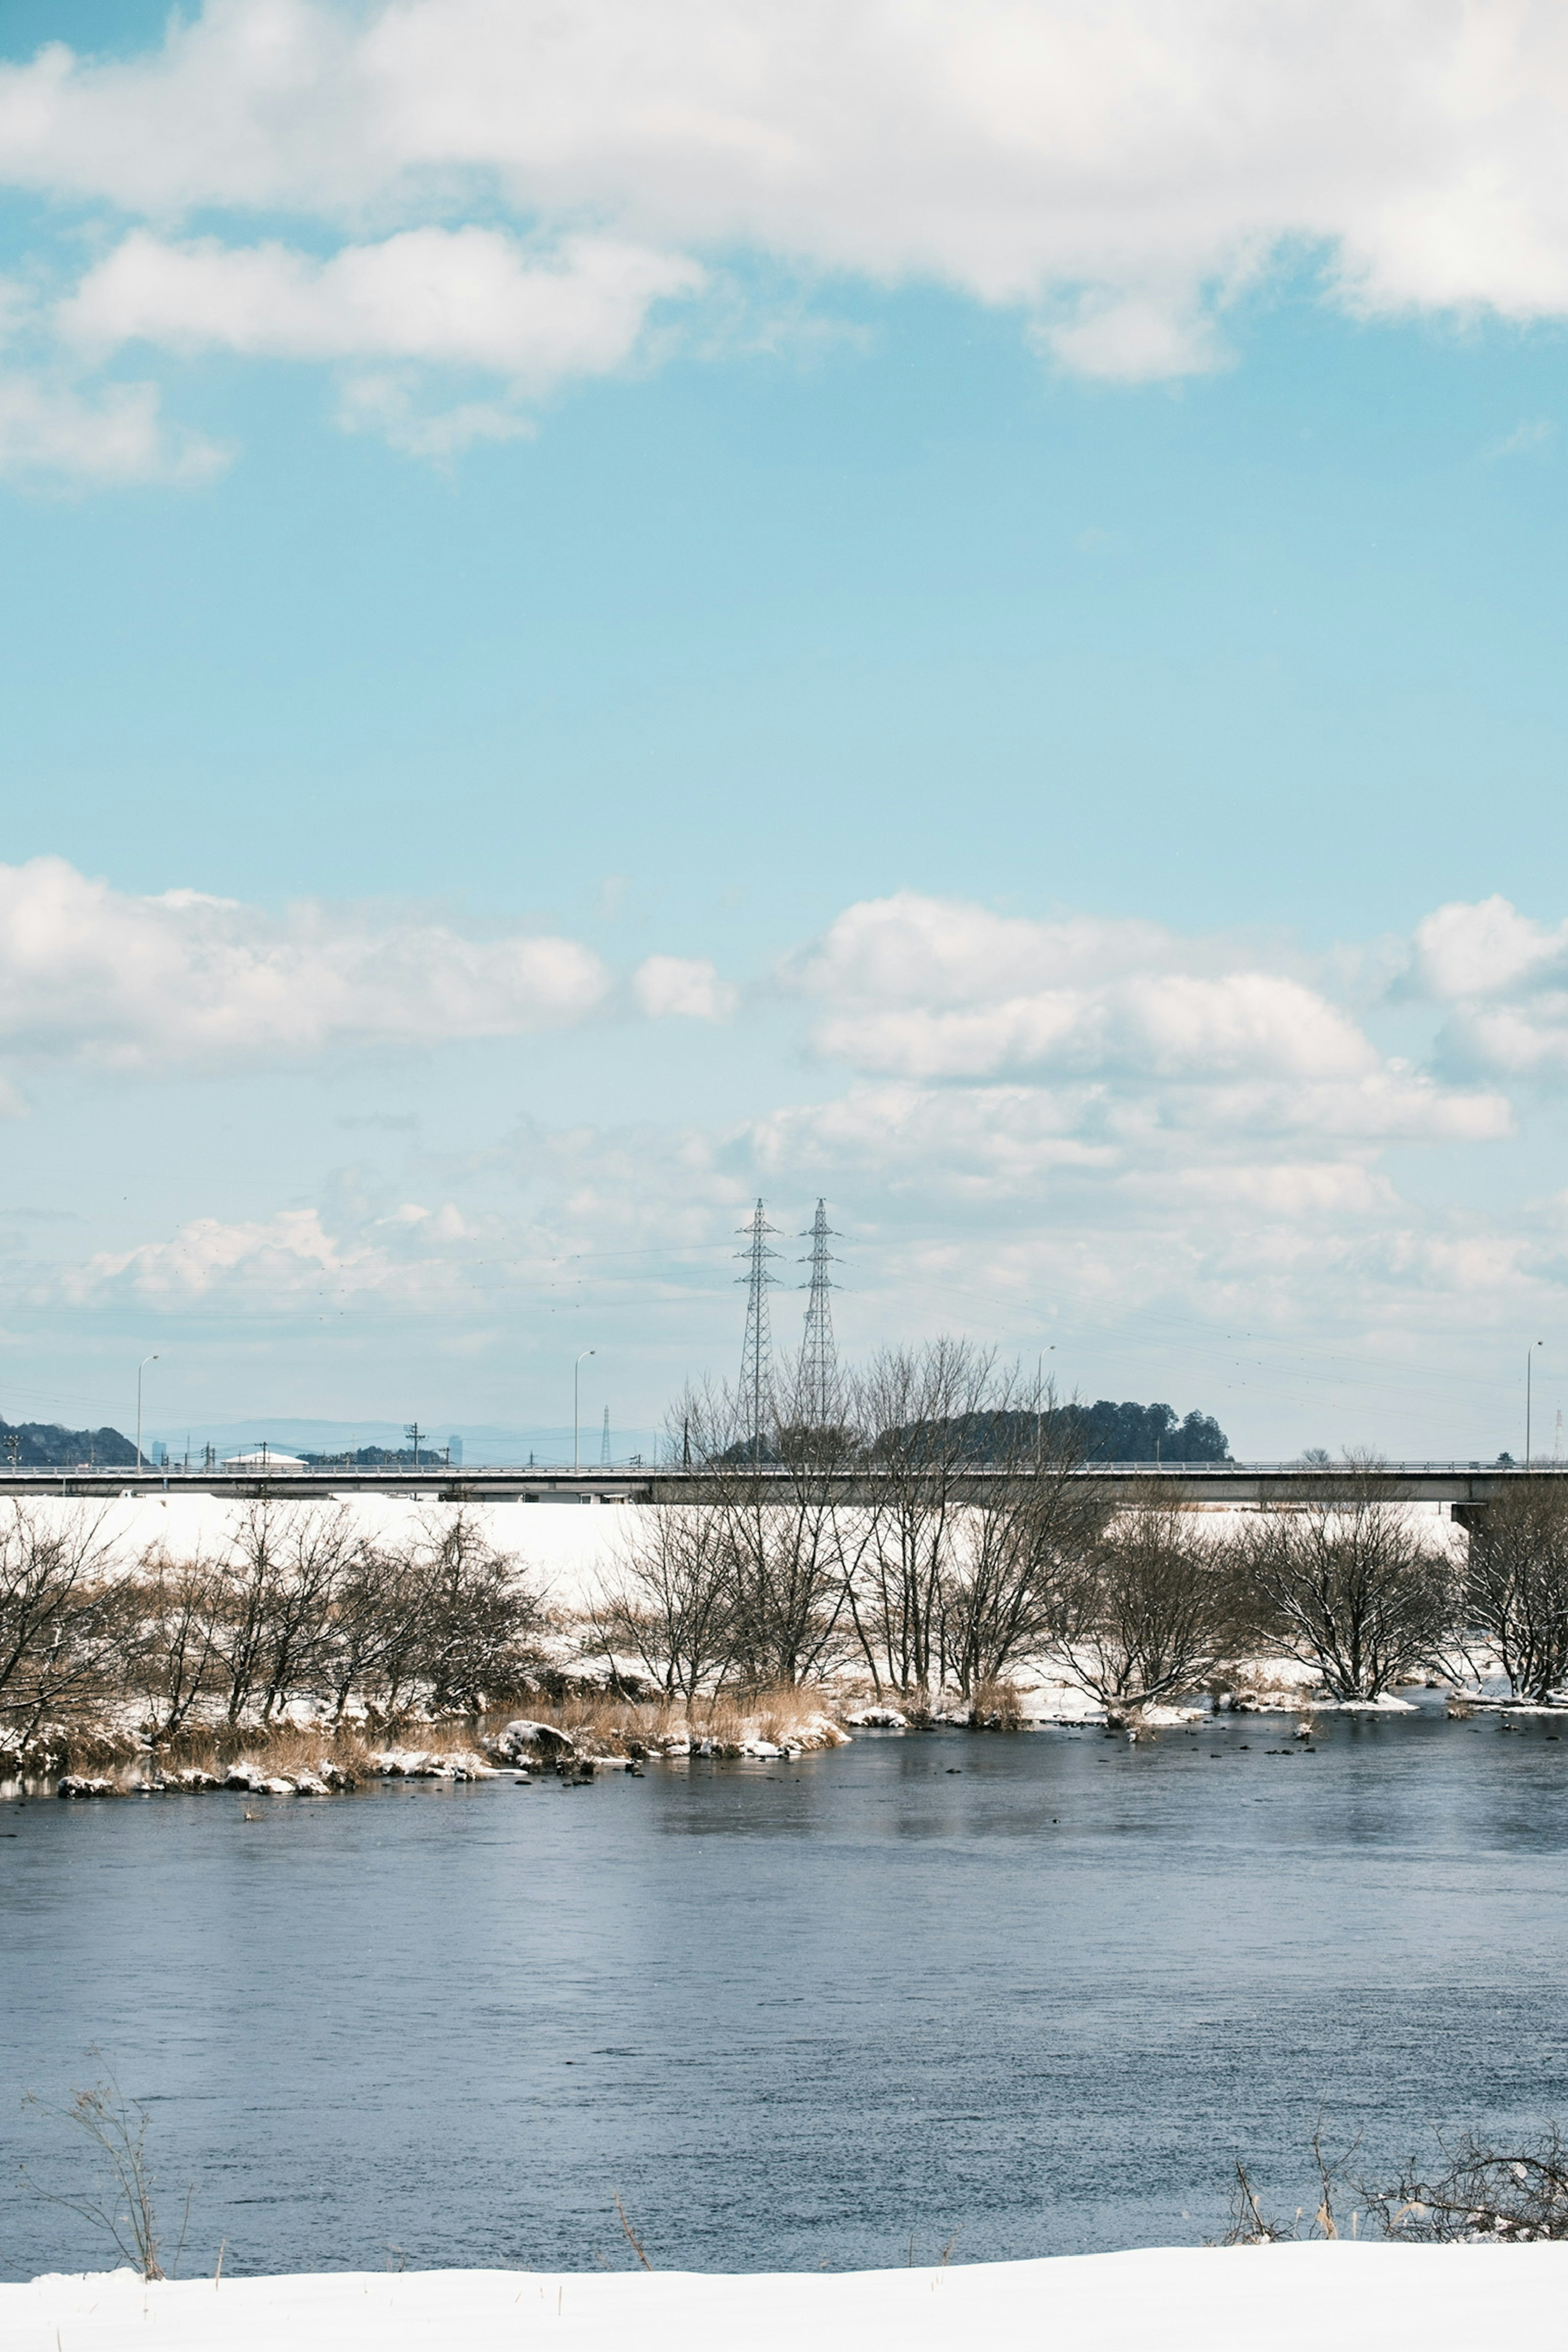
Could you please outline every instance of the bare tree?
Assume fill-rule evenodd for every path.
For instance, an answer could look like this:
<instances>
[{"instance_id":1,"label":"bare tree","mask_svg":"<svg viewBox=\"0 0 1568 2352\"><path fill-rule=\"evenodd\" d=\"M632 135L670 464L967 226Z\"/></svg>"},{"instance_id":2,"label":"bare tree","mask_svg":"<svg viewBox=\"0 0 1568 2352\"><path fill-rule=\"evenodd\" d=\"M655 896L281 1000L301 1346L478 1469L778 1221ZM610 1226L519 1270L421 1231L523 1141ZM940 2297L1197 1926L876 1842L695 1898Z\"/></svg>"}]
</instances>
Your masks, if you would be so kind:
<instances>
[{"instance_id":1,"label":"bare tree","mask_svg":"<svg viewBox=\"0 0 1568 2352\"><path fill-rule=\"evenodd\" d=\"M420 1645L422 1668L434 1708L480 1712L492 1698L524 1687L538 1661L534 1636L543 1622L540 1594L522 1579L517 1559L496 1549L475 1514L460 1508L449 1520L426 1524L427 1599Z\"/></svg>"},{"instance_id":2,"label":"bare tree","mask_svg":"<svg viewBox=\"0 0 1568 2352\"><path fill-rule=\"evenodd\" d=\"M258 1686L265 1681L279 1591L286 1572L279 1507L264 1499L247 1507L230 1537L229 1556L223 1566L226 1601L214 1650L222 1681L226 1717L231 1728L241 1720Z\"/></svg>"},{"instance_id":3,"label":"bare tree","mask_svg":"<svg viewBox=\"0 0 1568 2352\"><path fill-rule=\"evenodd\" d=\"M1411 1517L1394 1485L1373 1458L1350 1457L1331 1486L1319 1480L1304 1497L1266 1509L1244 1543L1245 1561L1261 1621L1288 1654L1316 1669L1331 1696L1342 1701L1376 1699L1399 1678L1436 1662L1454 1631L1459 1602L1458 1580L1452 1559Z\"/></svg>"},{"instance_id":4,"label":"bare tree","mask_svg":"<svg viewBox=\"0 0 1568 2352\"><path fill-rule=\"evenodd\" d=\"M322 1680L332 1703L334 1722L341 1724L354 1692L378 1699L389 1713L395 1713L404 1692L418 1678L433 1603L434 1565L416 1544L374 1544L362 1539L348 1553L333 1590L322 1652Z\"/></svg>"},{"instance_id":5,"label":"bare tree","mask_svg":"<svg viewBox=\"0 0 1568 2352\"><path fill-rule=\"evenodd\" d=\"M850 1619L875 1686L929 1699L940 1690L945 1669L946 1599L961 1534L961 1504L987 1442L986 1422L1014 1402L1007 1383L997 1381L994 1357L963 1340L943 1337L915 1349L892 1349L878 1356L856 1389L856 1405L869 1496L864 1528L847 1582Z\"/></svg>"},{"instance_id":6,"label":"bare tree","mask_svg":"<svg viewBox=\"0 0 1568 2352\"><path fill-rule=\"evenodd\" d=\"M1238 1624L1237 1592L1229 1549L1206 1538L1198 1515L1162 1498L1120 1513L1099 1543L1087 1548L1079 1564L1068 1566L1057 1585L1056 1647L1072 1678L1115 1716L1176 1695L1201 1682L1236 1644Z\"/></svg>"},{"instance_id":7,"label":"bare tree","mask_svg":"<svg viewBox=\"0 0 1568 2352\"><path fill-rule=\"evenodd\" d=\"M943 1664L967 1699L1047 1643L1058 1627L1061 1592L1095 1555L1108 1513L1098 1489L1080 1475L1084 1445L1078 1419L1047 1391L1032 1400L1026 1409L994 1414L987 1449L987 1474L963 1511L960 1536L943 1580Z\"/></svg>"},{"instance_id":8,"label":"bare tree","mask_svg":"<svg viewBox=\"0 0 1568 2352\"><path fill-rule=\"evenodd\" d=\"M203 1698L214 1687L228 1600L227 1580L218 1565L200 1555L176 1563L160 1551L142 1560L143 1577L128 1589L127 1598L137 1620L129 1659L131 1676L144 1707L144 1727L154 1749L177 1738Z\"/></svg>"},{"instance_id":9,"label":"bare tree","mask_svg":"<svg viewBox=\"0 0 1568 2352\"><path fill-rule=\"evenodd\" d=\"M1514 1487L1488 1507L1471 1534L1466 1592L1467 1623L1495 1644L1513 1695L1539 1703L1568 1679L1568 1483Z\"/></svg>"},{"instance_id":10,"label":"bare tree","mask_svg":"<svg viewBox=\"0 0 1568 2352\"><path fill-rule=\"evenodd\" d=\"M595 1630L607 1653L634 1655L667 1695L689 1701L724 1680L734 1655L736 1611L731 1557L723 1519L709 1505L668 1505L643 1515L632 1534L623 1536L594 1610Z\"/></svg>"},{"instance_id":11,"label":"bare tree","mask_svg":"<svg viewBox=\"0 0 1568 2352\"><path fill-rule=\"evenodd\" d=\"M23 1747L34 1738L49 1716L65 1706L103 1698L118 1683L131 1615L125 1587L110 1574L109 1549L100 1518L15 1500L0 1521L0 1712Z\"/></svg>"},{"instance_id":12,"label":"bare tree","mask_svg":"<svg viewBox=\"0 0 1568 2352\"><path fill-rule=\"evenodd\" d=\"M263 1654L264 1674L260 1685L262 1721L269 1722L292 1692L320 1685L326 1664L336 1602L357 1545L352 1513L346 1505L331 1510L286 1504L270 1617Z\"/></svg>"},{"instance_id":13,"label":"bare tree","mask_svg":"<svg viewBox=\"0 0 1568 2352\"><path fill-rule=\"evenodd\" d=\"M228 1604L215 1647L226 1687L226 1713L231 1727L258 1700L261 1720L269 1722L292 1691L308 1689L324 1679L335 1599L356 1546L352 1514L346 1506L330 1511L310 1505L261 1499L245 1508L232 1534L225 1572Z\"/></svg>"}]
</instances>

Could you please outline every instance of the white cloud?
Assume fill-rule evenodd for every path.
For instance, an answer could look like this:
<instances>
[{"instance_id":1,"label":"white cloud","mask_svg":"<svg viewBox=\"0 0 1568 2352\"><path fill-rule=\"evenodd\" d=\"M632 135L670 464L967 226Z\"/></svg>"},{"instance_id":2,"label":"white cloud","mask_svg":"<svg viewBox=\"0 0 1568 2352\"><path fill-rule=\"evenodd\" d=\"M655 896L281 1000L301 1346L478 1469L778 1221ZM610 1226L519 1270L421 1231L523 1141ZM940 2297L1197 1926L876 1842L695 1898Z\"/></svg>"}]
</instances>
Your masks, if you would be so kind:
<instances>
[{"instance_id":1,"label":"white cloud","mask_svg":"<svg viewBox=\"0 0 1568 2352\"><path fill-rule=\"evenodd\" d=\"M0 478L43 488L113 488L145 483L193 487L212 478L227 465L227 453L198 436L164 425L156 387L146 383L101 383L89 392L58 376L19 371L0 372Z\"/></svg>"},{"instance_id":2,"label":"white cloud","mask_svg":"<svg viewBox=\"0 0 1568 2352\"><path fill-rule=\"evenodd\" d=\"M119 893L55 857L0 869L0 1045L23 1053L74 1054L124 1070L165 1065L213 1066L310 1055L337 1045L398 1043L423 1045L457 1038L514 1034L583 1019L607 996L610 976L591 950L565 938L521 937L474 941L431 922L372 920L305 905L279 921L237 903L180 889L148 898Z\"/></svg>"},{"instance_id":3,"label":"white cloud","mask_svg":"<svg viewBox=\"0 0 1568 2352\"><path fill-rule=\"evenodd\" d=\"M703 274L692 262L603 237L571 236L552 254L538 256L501 231L471 226L452 231L425 226L318 259L274 243L236 249L210 238L175 245L137 230L87 274L58 316L63 333L85 346L107 349L139 340L184 352L221 350L254 356L323 361L397 360L499 373L524 391L540 391L568 376L609 373L629 357L652 302L697 290Z\"/></svg>"},{"instance_id":4,"label":"white cloud","mask_svg":"<svg viewBox=\"0 0 1568 2352\"><path fill-rule=\"evenodd\" d=\"M173 18L160 50L124 62L81 59L58 44L0 73L0 167L11 184L168 222L210 207L438 235L463 208L613 240L662 258L755 251L808 273L849 273L876 283L931 280L1032 314L1037 337L1063 366L1121 380L1188 373L1222 357L1215 316L1278 255L1326 254L1338 299L1362 312L1487 310L1524 321L1568 313L1568 207L1559 158L1568 89L1568 16L1544 1L1209 0L1202 8L1143 0L1093 10L1078 0L589 0L552 12L489 0L210 0L194 19ZM245 304L259 267L253 252L224 271L217 309L230 329L301 352L331 341L308 263L266 263L265 333ZM383 247L347 247L350 313L390 335L377 270ZM404 291L395 307L406 333L422 303ZM452 331L471 345L487 341L477 320ZM494 336L516 334L500 299Z\"/></svg>"},{"instance_id":5,"label":"white cloud","mask_svg":"<svg viewBox=\"0 0 1568 2352\"><path fill-rule=\"evenodd\" d=\"M964 905L907 894L847 908L815 949L794 961L787 977L824 1004L815 1033L818 1049L865 1072L932 1083L1028 1076L1043 1085L1090 1080L1127 1099L1158 1103L1163 1125L1214 1124L1273 1132L1282 1126L1357 1136L1484 1136L1506 1131L1509 1110L1500 1097L1456 1093L1384 1055L1344 1010L1295 975L1256 967L1225 968L1235 949L1223 940L1183 940L1148 925L1084 921L1034 923Z\"/></svg>"},{"instance_id":6,"label":"white cloud","mask_svg":"<svg viewBox=\"0 0 1568 2352\"><path fill-rule=\"evenodd\" d=\"M632 985L643 1013L654 1018L677 1015L711 1022L726 1019L733 1013L737 1000L735 989L721 981L713 965L710 961L661 955L647 958L635 973Z\"/></svg>"},{"instance_id":7,"label":"white cloud","mask_svg":"<svg viewBox=\"0 0 1568 2352\"><path fill-rule=\"evenodd\" d=\"M1496 895L1481 902L1454 902L1434 911L1417 925L1414 937L1413 977L1419 989L1441 1000L1462 1000L1510 992L1524 982L1537 982L1542 975L1568 971L1568 921L1549 929L1521 914L1507 899Z\"/></svg>"},{"instance_id":8,"label":"white cloud","mask_svg":"<svg viewBox=\"0 0 1568 2352\"><path fill-rule=\"evenodd\" d=\"M1495 896L1482 902L1449 904L1418 924L1405 992L1435 999L1451 1008L1436 1044L1441 1066L1457 1072L1547 1080L1568 1077L1568 921L1546 927L1521 914L1507 899Z\"/></svg>"}]
</instances>

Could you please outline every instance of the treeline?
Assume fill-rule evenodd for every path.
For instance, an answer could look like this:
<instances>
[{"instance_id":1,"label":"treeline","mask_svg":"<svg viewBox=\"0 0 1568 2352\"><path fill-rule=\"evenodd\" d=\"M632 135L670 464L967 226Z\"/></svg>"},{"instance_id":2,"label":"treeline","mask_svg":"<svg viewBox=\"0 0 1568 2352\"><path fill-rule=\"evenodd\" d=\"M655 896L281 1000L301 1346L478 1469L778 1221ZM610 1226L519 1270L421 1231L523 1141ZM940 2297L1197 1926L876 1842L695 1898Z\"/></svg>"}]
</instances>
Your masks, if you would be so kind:
<instances>
[{"instance_id":1,"label":"treeline","mask_svg":"<svg viewBox=\"0 0 1568 2352\"><path fill-rule=\"evenodd\" d=\"M494 1549L469 1512L426 1523L405 1543L374 1539L358 1531L351 1507L257 1501L241 1510L220 1556L177 1559L151 1554L133 1574L116 1570L100 1519L54 1506L16 1503L0 1516L0 1741L11 1754L26 1753L62 1724L126 1722L158 1748L197 1727L273 1722L290 1700L312 1699L340 1722L353 1700L393 1717L416 1702L441 1713L470 1713L528 1685L537 1668L542 1601L511 1557Z\"/></svg>"},{"instance_id":2,"label":"treeline","mask_svg":"<svg viewBox=\"0 0 1568 2352\"><path fill-rule=\"evenodd\" d=\"M1226 1533L1168 1489L1136 1508L1116 1507L1080 1472L1086 1454L1081 1416L1042 1397L1019 1397L1016 1379L963 1342L887 1351L831 1403L785 1390L759 1431L733 1391L688 1396L677 1418L683 1456L702 1471L702 1507L653 1514L626 1543L596 1615L604 1644L672 1694L814 1680L847 1667L864 1671L879 1695L928 1705L952 1688L972 1701L1022 1664L1045 1657L1111 1710L1125 1711L1200 1687L1237 1657L1268 1651L1308 1665L1334 1699L1373 1699L1480 1640L1496 1645L1516 1693L1537 1697L1568 1675L1568 1490L1501 1508L1465 1559L1456 1556L1433 1524L1414 1519L1375 1463L1355 1463ZM871 1464L856 1503L842 1501L844 1471Z\"/></svg>"},{"instance_id":3,"label":"treeline","mask_svg":"<svg viewBox=\"0 0 1568 2352\"><path fill-rule=\"evenodd\" d=\"M1229 1441L1215 1419L1194 1409L1180 1419L1169 1404L1159 1402L1145 1405L1100 1400L1091 1404L1070 1403L1062 1409L1079 1435L1086 1458L1094 1462L1163 1463L1225 1462L1230 1458Z\"/></svg>"},{"instance_id":4,"label":"treeline","mask_svg":"<svg viewBox=\"0 0 1568 2352\"><path fill-rule=\"evenodd\" d=\"M132 1467L136 1460L135 1446L116 1430L107 1427L95 1430L70 1430L58 1424L24 1423L13 1425L0 1418L0 1469L14 1467L27 1468Z\"/></svg>"}]
</instances>

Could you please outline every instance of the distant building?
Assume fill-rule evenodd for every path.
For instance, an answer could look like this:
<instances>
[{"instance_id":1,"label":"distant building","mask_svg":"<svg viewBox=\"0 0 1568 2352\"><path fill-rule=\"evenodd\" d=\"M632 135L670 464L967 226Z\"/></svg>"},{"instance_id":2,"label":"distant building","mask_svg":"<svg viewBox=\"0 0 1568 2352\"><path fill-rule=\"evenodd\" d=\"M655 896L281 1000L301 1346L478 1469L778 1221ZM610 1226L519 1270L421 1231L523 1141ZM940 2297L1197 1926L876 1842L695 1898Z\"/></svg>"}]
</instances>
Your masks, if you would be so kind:
<instances>
[{"instance_id":1,"label":"distant building","mask_svg":"<svg viewBox=\"0 0 1568 2352\"><path fill-rule=\"evenodd\" d=\"M264 1445L259 1448L224 1458L222 1466L226 1469L245 1469L256 1467L268 1467L280 1469L302 1469L308 1466L304 1458Z\"/></svg>"},{"instance_id":2,"label":"distant building","mask_svg":"<svg viewBox=\"0 0 1568 2352\"><path fill-rule=\"evenodd\" d=\"M454 1433L449 1438L447 1447L447 1458L452 1466L461 1466L463 1462L463 1442L460 1435Z\"/></svg>"}]
</instances>

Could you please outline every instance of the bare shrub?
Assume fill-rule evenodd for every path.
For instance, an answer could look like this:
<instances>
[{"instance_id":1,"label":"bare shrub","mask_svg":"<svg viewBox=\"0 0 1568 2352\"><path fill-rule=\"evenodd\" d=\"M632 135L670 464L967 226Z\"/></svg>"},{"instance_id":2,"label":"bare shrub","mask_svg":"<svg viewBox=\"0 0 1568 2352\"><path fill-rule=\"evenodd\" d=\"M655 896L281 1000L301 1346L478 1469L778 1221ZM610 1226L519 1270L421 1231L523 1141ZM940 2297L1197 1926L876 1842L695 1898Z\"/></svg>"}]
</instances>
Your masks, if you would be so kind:
<instances>
[{"instance_id":1,"label":"bare shrub","mask_svg":"<svg viewBox=\"0 0 1568 2352\"><path fill-rule=\"evenodd\" d=\"M1439 2139L1440 2166L1432 2173L1408 2160L1393 2186L1368 2192L1390 2236L1428 2242L1563 2241L1568 2238L1568 2142L1554 2125L1534 2141L1498 2148L1467 2134L1453 2148Z\"/></svg>"},{"instance_id":2,"label":"bare shrub","mask_svg":"<svg viewBox=\"0 0 1568 2352\"><path fill-rule=\"evenodd\" d=\"M73 2090L67 2107L56 2110L30 2093L26 2103L58 2116L83 2134L97 2153L105 2184L100 2194L78 2196L44 2189L29 2181L37 2193L103 2229L121 2255L147 2281L163 2280L163 2246L145 2145L150 2116L143 2104L126 2098L110 2069L104 2082ZM184 2229L172 2261L176 2272ZM187 2221L193 2186L184 2204Z\"/></svg>"},{"instance_id":3,"label":"bare shrub","mask_svg":"<svg viewBox=\"0 0 1568 2352\"><path fill-rule=\"evenodd\" d=\"M1351 1457L1331 1486L1321 1482L1302 1501L1266 1508L1243 1543L1243 1556L1260 1622L1287 1654L1316 1669L1331 1696L1342 1701L1373 1700L1411 1673L1434 1667L1454 1632L1459 1606L1458 1580L1451 1559L1409 1517L1394 1484L1374 1460Z\"/></svg>"},{"instance_id":4,"label":"bare shrub","mask_svg":"<svg viewBox=\"0 0 1568 2352\"><path fill-rule=\"evenodd\" d=\"M1514 1696L1540 1703L1568 1678L1568 1483L1512 1488L1489 1507L1471 1535L1466 1590L1467 1623L1494 1644Z\"/></svg>"},{"instance_id":5,"label":"bare shrub","mask_svg":"<svg viewBox=\"0 0 1568 2352\"><path fill-rule=\"evenodd\" d=\"M1121 1513L1078 1564L1067 1567L1056 1588L1055 1646L1069 1676L1115 1715L1179 1695L1202 1681L1237 1645L1241 1619L1234 1562L1227 1546L1205 1539L1198 1515L1163 1500Z\"/></svg>"},{"instance_id":6,"label":"bare shrub","mask_svg":"<svg viewBox=\"0 0 1568 2352\"><path fill-rule=\"evenodd\" d=\"M1300 2207L1290 2215L1269 2214L1247 2168L1237 2161L1226 2245L1361 2235L1361 2224L1386 2239L1428 2243L1513 2243L1568 2240L1568 2141L1553 2124L1532 2140L1499 2147L1468 2133L1453 2145L1435 2134L1438 2161L1430 2170L1410 2157L1390 2182L1367 2182L1349 2170L1360 2142L1354 2139L1337 2155L1327 2152L1321 2129L1309 2143L1319 2188L1315 2208Z\"/></svg>"}]
</instances>

